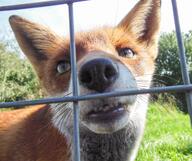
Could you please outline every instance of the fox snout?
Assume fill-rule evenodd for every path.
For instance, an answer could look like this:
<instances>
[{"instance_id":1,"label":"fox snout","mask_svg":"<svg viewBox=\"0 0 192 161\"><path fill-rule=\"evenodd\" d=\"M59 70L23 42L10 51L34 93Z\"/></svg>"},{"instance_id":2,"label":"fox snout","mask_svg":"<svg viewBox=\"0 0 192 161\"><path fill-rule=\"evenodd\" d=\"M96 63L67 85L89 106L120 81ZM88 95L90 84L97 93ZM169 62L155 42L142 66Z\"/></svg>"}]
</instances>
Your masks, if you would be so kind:
<instances>
[{"instance_id":1,"label":"fox snout","mask_svg":"<svg viewBox=\"0 0 192 161\"><path fill-rule=\"evenodd\" d=\"M102 51L96 50L98 51L93 51L89 52L77 62L78 72L79 85L79 89L80 95L85 95L89 94L98 93L113 92L125 89L137 89L137 84L135 78L129 67L124 64L113 52L108 53L107 51ZM82 127L85 127L94 132L100 134L111 133L120 129L126 126L129 119L130 111L135 105L136 100L137 96L127 96L123 97L103 98L92 100L86 100L79 102L80 112L80 118L82 122Z\"/></svg>"},{"instance_id":2,"label":"fox snout","mask_svg":"<svg viewBox=\"0 0 192 161\"><path fill-rule=\"evenodd\" d=\"M79 80L80 84L84 86L85 88L96 91L97 92L103 92L114 83L117 79L119 75L119 70L117 64L110 59L108 58L96 58L85 63L81 68L79 74Z\"/></svg>"}]
</instances>

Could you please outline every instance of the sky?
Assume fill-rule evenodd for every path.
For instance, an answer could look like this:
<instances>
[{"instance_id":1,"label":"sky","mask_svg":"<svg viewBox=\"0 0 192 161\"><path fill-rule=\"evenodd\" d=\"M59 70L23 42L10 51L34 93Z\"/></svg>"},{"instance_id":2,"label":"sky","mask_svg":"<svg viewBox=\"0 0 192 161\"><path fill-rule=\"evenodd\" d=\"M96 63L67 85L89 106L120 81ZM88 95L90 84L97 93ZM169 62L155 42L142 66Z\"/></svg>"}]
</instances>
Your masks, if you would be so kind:
<instances>
[{"instance_id":1,"label":"sky","mask_svg":"<svg viewBox=\"0 0 192 161\"><path fill-rule=\"evenodd\" d=\"M91 0L89 1L76 3L74 6L75 28L76 31L80 31L93 28L98 27L105 25L115 26L129 11L136 3L139 0L113 0L113 4L111 0ZM57 33L63 35L67 35L69 31L68 26L68 11L66 5L62 5L60 6L56 6L40 8L15 11L8 11L0 12L0 36L9 38L14 36L13 35L9 26L8 21L9 16L14 14L22 16L32 21L43 24L50 27ZM180 19L181 29L183 32L187 32L192 29L192 0L177 0ZM171 4L171 0L162 0L162 19L161 32L170 32L174 30L174 24ZM0 6L7 5L25 3L29 2L46 1L44 0L0 0Z\"/></svg>"}]
</instances>

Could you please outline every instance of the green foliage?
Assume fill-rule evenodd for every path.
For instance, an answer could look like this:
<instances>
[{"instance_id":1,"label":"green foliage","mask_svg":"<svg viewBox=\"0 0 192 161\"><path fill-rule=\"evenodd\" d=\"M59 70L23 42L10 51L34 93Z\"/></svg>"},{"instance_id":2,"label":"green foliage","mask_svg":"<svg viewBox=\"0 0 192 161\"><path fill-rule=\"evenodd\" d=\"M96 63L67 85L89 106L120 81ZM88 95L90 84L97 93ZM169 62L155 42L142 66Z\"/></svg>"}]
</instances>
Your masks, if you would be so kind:
<instances>
[{"instance_id":1,"label":"green foliage","mask_svg":"<svg viewBox=\"0 0 192 161\"><path fill-rule=\"evenodd\" d=\"M42 94L40 90L38 82L34 73L30 65L26 60L19 57L19 55L9 49L8 45L5 45L7 44L1 42L0 45L0 101L3 102L20 100L38 98L42 96Z\"/></svg>"},{"instance_id":2,"label":"green foliage","mask_svg":"<svg viewBox=\"0 0 192 161\"><path fill-rule=\"evenodd\" d=\"M181 71L180 64L177 40L174 32L170 33L165 33L161 35L159 45L159 54L157 60L156 72L154 78L154 82L155 86L166 86L179 85L183 84ZM185 112L187 112L185 96L185 94L181 93L173 93L169 94L165 93L160 95L154 94L154 98L161 100L164 102L175 102L180 109ZM191 76L192 74L192 31L182 36L183 37L186 50L187 61L190 73Z\"/></svg>"},{"instance_id":3,"label":"green foliage","mask_svg":"<svg viewBox=\"0 0 192 161\"><path fill-rule=\"evenodd\" d=\"M155 103L155 104L150 105L148 113L147 126L145 130L144 138L137 157L136 161L191 161L192 157L192 131L190 125L190 121L188 116L182 113L175 110L174 111L175 107L171 107L171 111L169 108L164 108L165 104L163 107L159 104Z\"/></svg>"}]
</instances>

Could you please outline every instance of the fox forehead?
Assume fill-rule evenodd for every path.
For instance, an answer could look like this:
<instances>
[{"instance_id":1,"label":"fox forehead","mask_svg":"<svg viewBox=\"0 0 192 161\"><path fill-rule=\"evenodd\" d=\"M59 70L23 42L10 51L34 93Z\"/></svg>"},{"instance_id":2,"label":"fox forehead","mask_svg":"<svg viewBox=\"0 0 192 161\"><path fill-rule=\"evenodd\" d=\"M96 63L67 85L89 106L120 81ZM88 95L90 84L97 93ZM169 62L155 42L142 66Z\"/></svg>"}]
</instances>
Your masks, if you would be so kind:
<instances>
[{"instance_id":1,"label":"fox forehead","mask_svg":"<svg viewBox=\"0 0 192 161\"><path fill-rule=\"evenodd\" d=\"M126 32L122 29L120 28L105 27L97 29L96 29L84 32L80 32L76 33L75 38L76 49L77 57L78 61L80 59L87 54L91 53L91 51L103 51L109 54L116 56L118 55L117 50L117 49L122 48L130 48L136 53L139 55L142 51L147 49L142 43L138 42L135 38L133 34ZM58 57L58 59L62 59L63 55L65 57L69 57L70 51L70 39L68 38L64 38L64 43L61 43L60 52L56 51L52 56L54 57Z\"/></svg>"}]
</instances>

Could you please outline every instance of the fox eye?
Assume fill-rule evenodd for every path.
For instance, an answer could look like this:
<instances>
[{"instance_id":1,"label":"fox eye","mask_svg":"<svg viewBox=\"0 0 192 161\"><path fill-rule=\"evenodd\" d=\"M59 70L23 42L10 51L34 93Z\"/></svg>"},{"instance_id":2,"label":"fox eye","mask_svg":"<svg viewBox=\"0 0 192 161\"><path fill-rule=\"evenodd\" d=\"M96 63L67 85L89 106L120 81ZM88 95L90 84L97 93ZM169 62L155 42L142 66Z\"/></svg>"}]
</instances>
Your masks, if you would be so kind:
<instances>
[{"instance_id":1,"label":"fox eye","mask_svg":"<svg viewBox=\"0 0 192 161\"><path fill-rule=\"evenodd\" d=\"M70 63L67 61L62 61L58 63L57 66L57 72L60 74L62 74L70 70Z\"/></svg>"},{"instance_id":2,"label":"fox eye","mask_svg":"<svg viewBox=\"0 0 192 161\"><path fill-rule=\"evenodd\" d=\"M132 49L128 48L122 48L118 50L119 55L123 57L129 58L133 58L135 55L135 53Z\"/></svg>"}]
</instances>

